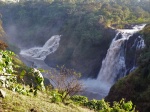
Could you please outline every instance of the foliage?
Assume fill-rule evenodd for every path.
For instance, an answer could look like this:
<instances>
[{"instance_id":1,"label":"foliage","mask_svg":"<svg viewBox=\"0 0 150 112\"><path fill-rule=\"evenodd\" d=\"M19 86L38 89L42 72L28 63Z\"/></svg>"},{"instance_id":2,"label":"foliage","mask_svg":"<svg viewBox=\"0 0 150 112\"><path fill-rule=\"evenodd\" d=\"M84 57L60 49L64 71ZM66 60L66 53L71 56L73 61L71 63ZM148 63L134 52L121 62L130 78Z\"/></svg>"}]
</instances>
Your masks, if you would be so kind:
<instances>
[{"instance_id":1,"label":"foliage","mask_svg":"<svg viewBox=\"0 0 150 112\"><path fill-rule=\"evenodd\" d=\"M14 70L15 65L13 63L13 59L12 57L16 55L12 52L10 51L2 51L1 49L0 54L1 58L0 59L1 60L0 63L0 75L1 73L0 78L1 86L3 86L13 91L23 94L27 94L27 92L24 87L23 88L21 84L17 84L17 80L16 75L13 74L15 73Z\"/></svg>"},{"instance_id":2,"label":"foliage","mask_svg":"<svg viewBox=\"0 0 150 112\"><path fill-rule=\"evenodd\" d=\"M20 33L16 35L22 42L26 41L27 43L30 42L30 37L34 37L35 39L33 40L40 39L40 43L39 41L38 44L44 43L48 37L49 37L53 34L60 33L66 36L68 36L72 38L83 38L95 40L99 39L99 42L103 36L103 32L101 32L101 25L108 26L116 26L123 27L127 24L132 24L136 23L136 24L140 23L149 22L150 14L149 8L147 5L148 3L149 5L149 1L139 1L141 2L136 1L136 5L129 5L133 2L130 0L120 0L122 1L116 0L108 0L108 2L101 0L99 1L93 0L89 2L86 0L79 1L77 0L59 0L55 1L55 0L52 2L48 2L44 1L40 2L33 1L29 2L21 2L17 4L4 4L0 6L0 11L2 14L2 20L5 27L12 27L16 28L16 30ZM147 8L142 5L146 3ZM53 28L53 31L50 30ZM40 37L42 36L43 38Z\"/></svg>"},{"instance_id":3,"label":"foliage","mask_svg":"<svg viewBox=\"0 0 150 112\"><path fill-rule=\"evenodd\" d=\"M3 86L13 91L26 95L28 95L29 91L32 89L33 92L36 96L37 90L45 90L45 87L43 82L44 80L39 70L33 69L35 68L30 68L30 71L26 71L25 67L20 73L19 71L21 67L19 65L15 65L16 63L14 65L14 60L17 60L14 58L15 54L13 52L9 51L6 50L6 51L1 50L0 53L0 80L1 86ZM27 76L27 72L28 73L33 76L34 82L36 86L34 87L33 88L31 85L30 90L29 90L24 87L25 85L24 79L23 79L26 74ZM18 78L23 81L22 85L21 83L19 84L17 80ZM28 78L30 78L29 76ZM15 71L16 70L18 71Z\"/></svg>"},{"instance_id":4,"label":"foliage","mask_svg":"<svg viewBox=\"0 0 150 112\"><path fill-rule=\"evenodd\" d=\"M14 53L10 51L6 51L0 50L0 78L1 86L8 87L12 85L9 83L14 82L16 81L16 77L13 75L14 73L13 65L14 67L12 60L12 56L14 56Z\"/></svg>"},{"instance_id":5,"label":"foliage","mask_svg":"<svg viewBox=\"0 0 150 112\"><path fill-rule=\"evenodd\" d=\"M14 53L10 51L2 51L1 49L0 54L0 73L1 75L5 75L12 74L14 72L13 67L12 59L11 56L14 56Z\"/></svg>"},{"instance_id":6,"label":"foliage","mask_svg":"<svg viewBox=\"0 0 150 112\"><path fill-rule=\"evenodd\" d=\"M2 15L3 27L7 30L9 34L13 33L8 29L14 29L13 35L10 35L16 39L13 39L12 40L14 45L24 48L29 48L35 46L42 46L52 35L59 34L63 35L62 42L62 47L59 48L59 50L64 50L61 52L57 52L57 56L52 55L54 59L46 58L50 61L52 60L54 63L51 64L55 67L55 63L60 65L58 66L65 64L68 68L68 66L72 66L72 68L76 68L79 70L83 70L82 67L86 68L88 70L82 71L82 78L86 74L92 77L96 77L95 73L90 73L91 71L98 72L97 68L98 68L96 64L92 65L89 62L96 60L101 61L104 57L109 45L109 43L114 35L115 34L108 33L104 27L112 26L114 27L123 28L132 24L146 23L149 22L149 15L148 8L141 6L142 1L132 6L129 4L133 1L129 0L128 1L124 0L118 1L120 0L102 0L98 1L94 0L89 1L87 0L56 0L49 2L43 2L46 0L38 2L37 1L31 2L22 2L15 4L4 4L0 6L0 12ZM78 60L75 65L72 61L77 57ZM85 62L84 58L85 59L90 60ZM146 2L145 0L144 4L149 4ZM79 63L81 65L74 66ZM96 57L100 57L99 59L94 58ZM31 41L31 37L33 40L35 41ZM13 40L18 40L14 42ZM83 72L88 72L84 74ZM92 69L96 68L96 70Z\"/></svg>"},{"instance_id":7,"label":"foliage","mask_svg":"<svg viewBox=\"0 0 150 112\"><path fill-rule=\"evenodd\" d=\"M84 96L76 95L75 95L71 97L71 100L78 104L83 105L88 102L88 98Z\"/></svg>"},{"instance_id":8,"label":"foliage","mask_svg":"<svg viewBox=\"0 0 150 112\"><path fill-rule=\"evenodd\" d=\"M103 112L135 112L135 107L134 107L132 102L130 101L125 102L125 101L123 98L122 100L118 102L114 101L112 106L110 106L110 104L103 99L102 100L98 100L92 99L94 100L88 100L87 97L78 95L74 95L76 96L72 96L71 99L72 101L79 105L87 107L87 108L92 109L96 111Z\"/></svg>"},{"instance_id":9,"label":"foliage","mask_svg":"<svg viewBox=\"0 0 150 112\"><path fill-rule=\"evenodd\" d=\"M34 68L32 70L31 68L31 73L35 79L36 87L34 87L40 90L45 90L44 81L44 79L40 71Z\"/></svg>"},{"instance_id":10,"label":"foliage","mask_svg":"<svg viewBox=\"0 0 150 112\"><path fill-rule=\"evenodd\" d=\"M17 76L17 80L19 83L23 83L25 85L30 85L31 92L32 91L37 89L38 90L40 90L45 91L44 80L44 79L40 71L44 72L42 71L44 70L39 69L39 70L35 68L28 67L24 65L21 64L16 70L18 72L15 74L19 74Z\"/></svg>"},{"instance_id":11,"label":"foliage","mask_svg":"<svg viewBox=\"0 0 150 112\"><path fill-rule=\"evenodd\" d=\"M82 89L82 84L79 80L79 79L81 75L81 74L76 72L72 69L68 69L64 66L60 67L60 68L59 72L55 71L53 71L49 72L50 76L50 80L53 87L57 89L58 89L58 93L62 95L62 101L64 102L70 94L70 96L71 96L81 91Z\"/></svg>"},{"instance_id":12,"label":"foliage","mask_svg":"<svg viewBox=\"0 0 150 112\"><path fill-rule=\"evenodd\" d=\"M102 104L104 100L100 100L100 101L94 99L92 100L91 100L84 104L86 106L91 109L97 110L101 110L101 109L106 107L104 107L105 105L102 106ZM104 103L105 103L105 102L104 101ZM107 103L106 102L106 104L107 104Z\"/></svg>"},{"instance_id":13,"label":"foliage","mask_svg":"<svg viewBox=\"0 0 150 112\"><path fill-rule=\"evenodd\" d=\"M10 91L12 89L12 91L17 92L24 95L29 95L29 90L26 89L22 84L14 83L14 87L13 87L10 89L9 87Z\"/></svg>"},{"instance_id":14,"label":"foliage","mask_svg":"<svg viewBox=\"0 0 150 112\"><path fill-rule=\"evenodd\" d=\"M62 94L58 93L58 91L57 90L53 90L51 93L52 97L51 100L53 103L57 103L62 102Z\"/></svg>"},{"instance_id":15,"label":"foliage","mask_svg":"<svg viewBox=\"0 0 150 112\"><path fill-rule=\"evenodd\" d=\"M57 104L58 103L51 103L50 98L50 96L44 93L39 91L37 96L35 97L32 95L28 96L11 91L7 89L3 89L7 94L5 98L4 99L0 98L1 104L0 102L1 106L0 104L0 110L3 112L7 111L12 112L24 112L28 111L31 112L31 110L33 110L39 112L51 112L49 111L56 112L91 112L91 110L84 108L83 108L79 106L71 105L72 106L68 105L65 105L61 103Z\"/></svg>"},{"instance_id":16,"label":"foliage","mask_svg":"<svg viewBox=\"0 0 150 112\"><path fill-rule=\"evenodd\" d=\"M53 71L53 76L51 73L51 81L53 81L53 86L58 89L50 91L51 99L49 99L50 101L54 103L65 102L65 100L70 100L70 99L74 102L79 105L84 106L90 109L92 109L96 111L105 112L117 112L115 111L122 112L134 112L135 110L131 101L125 102L123 98L120 102L114 102L112 107L110 107L109 103L104 101L102 98L102 100L98 100L92 99L94 100L88 100L88 98L84 96L80 96L76 95L71 97L71 99L69 95L73 95L78 92L82 90L82 85L78 81L79 76L80 78L80 74L71 69L67 69L67 68L63 66L59 68L59 72ZM17 78L12 75L14 72L12 65L13 66L12 56L15 54L9 51L1 51L1 66L7 70L3 71L0 72L4 72L3 74L11 74L8 78L7 76L5 82L7 85L6 87L11 90L19 93L25 95L29 95L29 91L34 93L32 94L37 95L37 90L43 90L41 89L44 85L43 84L43 82L44 81L40 74L40 71L33 68L23 69L20 73L19 78L22 79L24 78L27 73L34 77L36 79L34 80L36 85L35 88L30 87L29 89L23 84L21 84L17 83ZM10 66L12 67L7 67Z\"/></svg>"}]
</instances>

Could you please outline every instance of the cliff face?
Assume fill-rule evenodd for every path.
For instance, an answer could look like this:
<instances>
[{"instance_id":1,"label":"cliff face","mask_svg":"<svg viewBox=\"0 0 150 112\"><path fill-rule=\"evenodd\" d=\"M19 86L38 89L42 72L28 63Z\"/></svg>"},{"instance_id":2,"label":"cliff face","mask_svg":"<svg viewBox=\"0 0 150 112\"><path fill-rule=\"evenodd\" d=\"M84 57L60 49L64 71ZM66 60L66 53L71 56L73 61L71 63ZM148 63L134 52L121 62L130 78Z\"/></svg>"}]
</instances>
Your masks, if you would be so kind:
<instances>
[{"instance_id":1,"label":"cliff face","mask_svg":"<svg viewBox=\"0 0 150 112\"><path fill-rule=\"evenodd\" d=\"M139 66L138 65L137 61L140 54L141 48L139 48L144 46L141 45L140 47L139 43L142 41L143 37L142 39L143 36L139 33L135 33L134 35L129 38L130 39L126 41L125 44L125 58L126 68L127 72L126 70L126 75L130 73L129 72L135 69L135 67Z\"/></svg>"},{"instance_id":2,"label":"cliff face","mask_svg":"<svg viewBox=\"0 0 150 112\"><path fill-rule=\"evenodd\" d=\"M131 100L136 106L138 111L139 110L141 112L149 112L150 108L150 95L149 97L150 91L150 25L148 25L144 28L143 32L142 30L141 32L144 37L146 45L145 50L144 48L142 52L141 50L139 57L138 58L138 63L139 67L133 72L129 74L129 75L124 78L120 80L111 88L109 93L107 97L106 98L107 101L112 102L115 100L119 100L118 101L122 98L124 98L127 100Z\"/></svg>"},{"instance_id":3,"label":"cliff face","mask_svg":"<svg viewBox=\"0 0 150 112\"><path fill-rule=\"evenodd\" d=\"M103 39L84 39L80 37L73 38L69 38L68 36L63 35L61 39L59 48L58 49L55 53L48 56L45 60L46 63L50 66L55 67L58 65L64 65L70 68L73 68L79 72L81 72L83 77L97 77L97 75L100 69L102 60L103 60L109 47L110 43L112 39L115 35L115 31L111 29L104 29L104 28L100 31L104 33L102 33Z\"/></svg>"}]
</instances>

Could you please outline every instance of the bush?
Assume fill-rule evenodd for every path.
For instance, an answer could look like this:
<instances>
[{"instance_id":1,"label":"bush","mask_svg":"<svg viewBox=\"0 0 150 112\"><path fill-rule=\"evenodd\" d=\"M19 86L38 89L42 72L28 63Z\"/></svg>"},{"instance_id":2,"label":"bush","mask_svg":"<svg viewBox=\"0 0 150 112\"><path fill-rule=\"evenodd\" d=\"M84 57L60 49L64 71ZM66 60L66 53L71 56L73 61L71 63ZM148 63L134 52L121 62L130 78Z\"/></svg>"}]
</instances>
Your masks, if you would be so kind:
<instances>
[{"instance_id":1,"label":"bush","mask_svg":"<svg viewBox=\"0 0 150 112\"><path fill-rule=\"evenodd\" d=\"M67 69L66 67L62 66L61 68L60 66L60 71L58 72L59 71L55 71L49 72L50 76L51 85L56 89L58 89L58 93L62 95L62 100L64 103L66 99L67 100L68 97L73 95L81 91L82 89L82 83L79 81L80 75L81 77L80 73L75 72L73 69Z\"/></svg>"},{"instance_id":2,"label":"bush","mask_svg":"<svg viewBox=\"0 0 150 112\"><path fill-rule=\"evenodd\" d=\"M52 97L51 100L54 104L55 103L62 102L62 95L60 93L59 94L57 90L55 90L51 92Z\"/></svg>"},{"instance_id":3,"label":"bush","mask_svg":"<svg viewBox=\"0 0 150 112\"><path fill-rule=\"evenodd\" d=\"M110 106L109 102L106 102L103 98L102 100L98 100L92 99L94 100L88 100L88 98L84 96L76 95L74 96L72 96L71 99L74 103L80 105L80 106L84 106L90 109L101 112L135 112L135 107L134 107L132 102L130 101L125 102L125 100L123 99L119 102L114 101L113 104L113 106Z\"/></svg>"},{"instance_id":4,"label":"bush","mask_svg":"<svg viewBox=\"0 0 150 112\"><path fill-rule=\"evenodd\" d=\"M89 107L87 108L93 109L97 111L99 110L106 109L109 107L109 103L104 101L104 99L100 100L96 100L95 99L91 100L84 104L84 106Z\"/></svg>"},{"instance_id":5,"label":"bush","mask_svg":"<svg viewBox=\"0 0 150 112\"><path fill-rule=\"evenodd\" d=\"M76 95L75 95L71 97L71 100L75 102L76 104L83 105L88 102L88 98L84 96Z\"/></svg>"}]
</instances>

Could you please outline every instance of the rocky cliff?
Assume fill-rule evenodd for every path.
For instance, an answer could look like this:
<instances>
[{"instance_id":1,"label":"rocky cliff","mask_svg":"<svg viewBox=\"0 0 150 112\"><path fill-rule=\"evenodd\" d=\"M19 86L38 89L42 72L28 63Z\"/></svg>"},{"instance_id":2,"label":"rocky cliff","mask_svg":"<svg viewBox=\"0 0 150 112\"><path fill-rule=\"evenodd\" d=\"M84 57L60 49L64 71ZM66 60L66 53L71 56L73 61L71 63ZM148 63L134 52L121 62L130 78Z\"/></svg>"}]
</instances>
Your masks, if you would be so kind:
<instances>
[{"instance_id":1,"label":"rocky cliff","mask_svg":"<svg viewBox=\"0 0 150 112\"><path fill-rule=\"evenodd\" d=\"M50 66L55 67L58 65L64 65L70 68L73 68L79 72L81 72L83 77L97 77L97 75L100 69L102 60L103 60L109 47L111 41L115 34L115 31L111 29L103 29L105 28L101 29L103 39L98 38L97 40L95 39L86 39L79 37L71 38L68 36L64 34L61 39L60 43L60 47L58 49L55 53L48 56L45 60L46 63Z\"/></svg>"}]
</instances>

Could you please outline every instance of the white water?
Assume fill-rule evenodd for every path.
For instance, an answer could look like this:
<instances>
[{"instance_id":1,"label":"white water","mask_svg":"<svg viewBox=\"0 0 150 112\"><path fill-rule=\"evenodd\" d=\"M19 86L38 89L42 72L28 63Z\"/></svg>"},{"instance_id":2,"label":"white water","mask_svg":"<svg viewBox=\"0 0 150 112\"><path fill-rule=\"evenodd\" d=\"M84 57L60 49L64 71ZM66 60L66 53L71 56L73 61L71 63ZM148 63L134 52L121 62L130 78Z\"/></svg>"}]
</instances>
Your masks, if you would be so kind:
<instances>
[{"instance_id":1,"label":"white water","mask_svg":"<svg viewBox=\"0 0 150 112\"><path fill-rule=\"evenodd\" d=\"M129 39L133 34L143 29L145 25L145 24L141 25L137 25L132 28L134 29L119 29L118 28L117 33L114 39L113 39L109 49L108 49L105 59L103 60L101 68L99 73L98 76L97 80L99 80L101 82L109 83L110 85L115 84L113 83L117 80L116 79L123 77L125 74L126 69L125 60L125 51L123 47L125 41ZM144 41L142 38L141 40L137 46L137 48L143 48L145 46ZM120 37L118 38L119 34L121 37L120 39ZM142 37L137 37L140 38Z\"/></svg>"},{"instance_id":2,"label":"white water","mask_svg":"<svg viewBox=\"0 0 150 112\"><path fill-rule=\"evenodd\" d=\"M124 42L130 38L133 34L141 30L145 25L141 25L139 26L134 26L133 29L118 29L115 37L112 41L110 47L107 52L106 56L102 63L102 66L98 75L98 78L95 80L88 79L86 80L82 80L85 86L85 91L84 95L90 96L92 98L100 99L105 97L108 93L111 87L116 79L117 78L123 77L125 74L126 69L125 64L125 59L123 46ZM22 50L20 54L26 58L26 59L35 63L38 68L49 69L51 68L47 66L46 65L43 60L45 59L45 57L51 53L55 52L59 46L60 36L58 35L51 37L45 44L43 47L37 47L31 48L27 50ZM145 46L144 41L141 36L141 41L136 45L137 49L142 48ZM48 78L50 76L44 75L46 76L43 76Z\"/></svg>"},{"instance_id":3,"label":"white water","mask_svg":"<svg viewBox=\"0 0 150 112\"><path fill-rule=\"evenodd\" d=\"M137 37L141 40L139 41L138 42L136 48L136 50L142 49L146 46L144 40L141 36Z\"/></svg>"},{"instance_id":4,"label":"white water","mask_svg":"<svg viewBox=\"0 0 150 112\"><path fill-rule=\"evenodd\" d=\"M111 44L107 52L105 59L103 60L101 68L99 73L98 76L97 80L101 81L106 82L112 85L116 80L117 79L118 79L124 76L125 74L126 69L125 60L125 51L123 46L125 41L129 39L133 34L143 29L145 25L145 24L141 25L137 25L132 28L134 29L121 29L117 30L117 33L114 39L113 39ZM137 46L137 48L143 48L145 46L144 41L142 38L141 40ZM122 37L118 39L119 34ZM140 36L139 38L141 38Z\"/></svg>"},{"instance_id":5,"label":"white water","mask_svg":"<svg viewBox=\"0 0 150 112\"><path fill-rule=\"evenodd\" d=\"M145 24L141 25L137 25L132 28L134 29L119 29L115 30L117 31L116 35L112 41L106 55L105 59L103 60L101 68L99 72L98 77L96 80L92 79L83 80L83 82L85 85L85 86L87 93L83 94L89 96L91 95L91 97L98 99L104 98L108 93L111 87L115 82L118 79L124 76L126 72L125 55L125 50L124 45L126 40L127 40L135 33L143 29L145 25ZM137 40L136 49L140 49L145 47L144 41L142 37L139 36L138 39L140 39L140 41Z\"/></svg>"},{"instance_id":6,"label":"white water","mask_svg":"<svg viewBox=\"0 0 150 112\"><path fill-rule=\"evenodd\" d=\"M59 43L61 35L55 35L51 37L43 46L44 47L35 47L25 50L23 50L19 53L23 56L33 58L33 59L44 60L46 57L48 55L55 52L59 46Z\"/></svg>"},{"instance_id":7,"label":"white water","mask_svg":"<svg viewBox=\"0 0 150 112\"><path fill-rule=\"evenodd\" d=\"M34 47L29 49L23 50L20 52L20 55L23 57L21 57L24 63L28 66L32 67L41 68L45 70L50 70L50 71L54 69L45 64L44 60L46 57L48 55L55 52L59 46L59 43L61 35L55 35L51 37L43 46L44 47ZM49 78L49 74L44 73L43 76L42 75L41 73L41 77L42 77L44 76L44 78L50 79Z\"/></svg>"}]
</instances>

